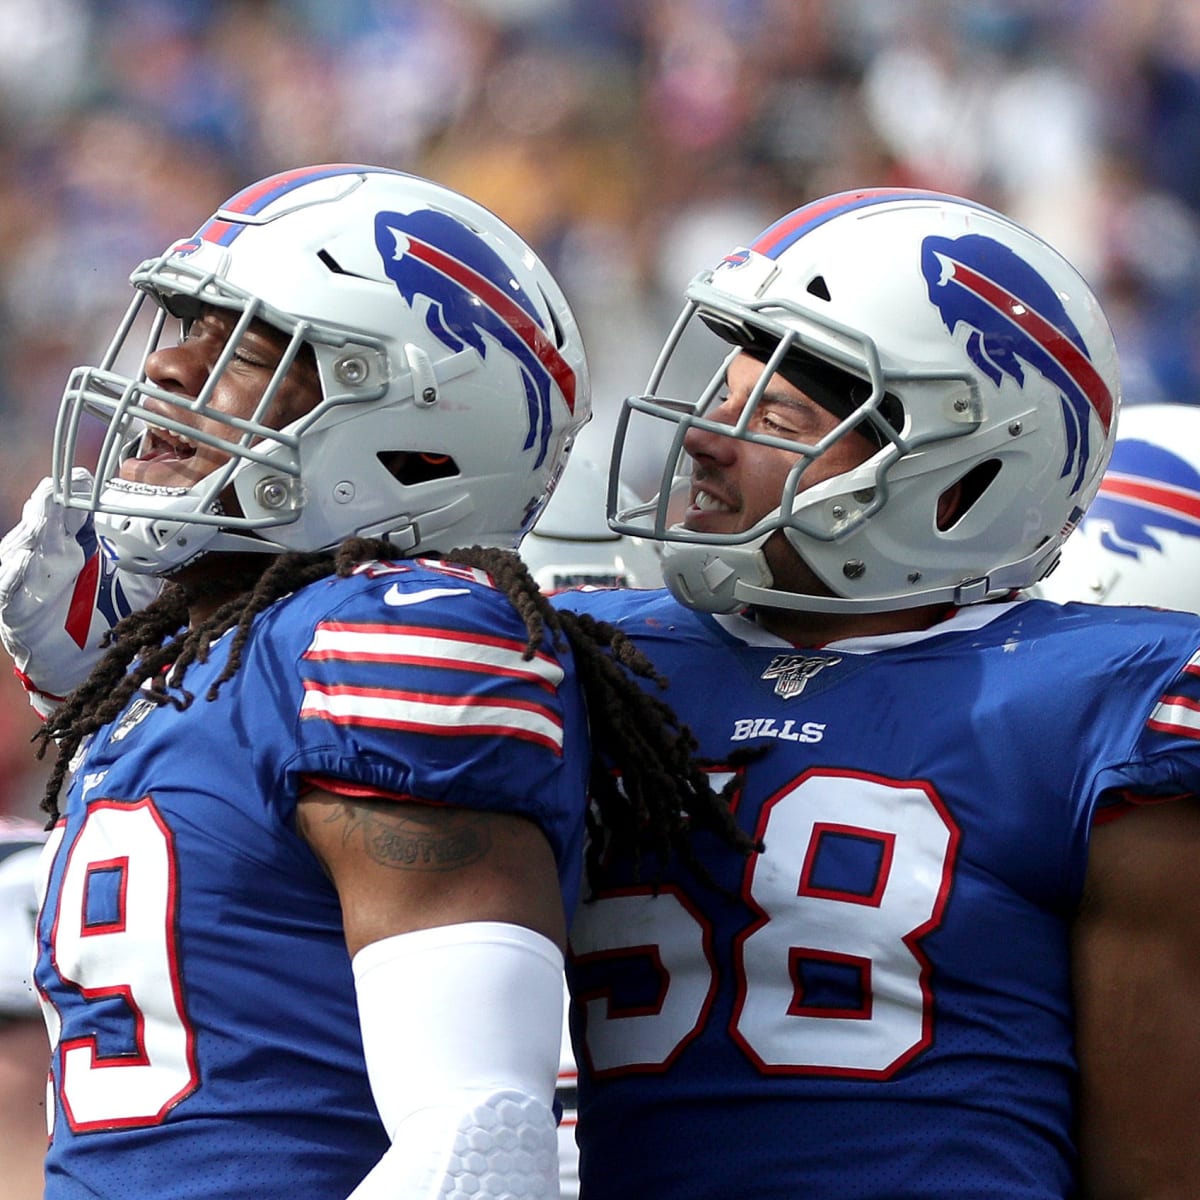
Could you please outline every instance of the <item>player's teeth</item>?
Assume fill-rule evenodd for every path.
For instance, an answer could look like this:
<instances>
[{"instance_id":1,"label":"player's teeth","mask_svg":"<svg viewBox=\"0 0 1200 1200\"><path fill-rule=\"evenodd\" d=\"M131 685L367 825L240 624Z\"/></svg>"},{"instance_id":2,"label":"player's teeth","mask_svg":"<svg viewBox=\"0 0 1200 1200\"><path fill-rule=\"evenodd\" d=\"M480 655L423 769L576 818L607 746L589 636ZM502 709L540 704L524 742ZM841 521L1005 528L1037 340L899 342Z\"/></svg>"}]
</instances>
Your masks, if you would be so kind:
<instances>
[{"instance_id":1,"label":"player's teeth","mask_svg":"<svg viewBox=\"0 0 1200 1200\"><path fill-rule=\"evenodd\" d=\"M728 511L728 506L705 491L697 491L695 504L703 511L711 511L715 510Z\"/></svg>"},{"instance_id":2,"label":"player's teeth","mask_svg":"<svg viewBox=\"0 0 1200 1200\"><path fill-rule=\"evenodd\" d=\"M197 447L197 443L191 438L181 434L159 429L158 434L159 438L178 449L184 449L195 451Z\"/></svg>"}]
</instances>

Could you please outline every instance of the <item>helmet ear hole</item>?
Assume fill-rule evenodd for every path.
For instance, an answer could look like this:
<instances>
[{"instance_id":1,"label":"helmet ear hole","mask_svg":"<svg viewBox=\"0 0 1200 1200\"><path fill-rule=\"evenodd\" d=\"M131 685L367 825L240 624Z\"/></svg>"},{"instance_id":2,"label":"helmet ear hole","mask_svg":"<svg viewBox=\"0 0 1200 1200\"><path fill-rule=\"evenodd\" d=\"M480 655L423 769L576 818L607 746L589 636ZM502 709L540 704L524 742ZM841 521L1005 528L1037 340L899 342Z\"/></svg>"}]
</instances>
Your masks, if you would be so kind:
<instances>
[{"instance_id":1,"label":"helmet ear hole","mask_svg":"<svg viewBox=\"0 0 1200 1200\"><path fill-rule=\"evenodd\" d=\"M460 469L452 456L430 451L405 451L396 450L379 452L376 457L387 472L402 485L409 486L459 475Z\"/></svg>"},{"instance_id":2,"label":"helmet ear hole","mask_svg":"<svg viewBox=\"0 0 1200 1200\"><path fill-rule=\"evenodd\" d=\"M1001 467L1000 459L989 459L975 465L959 480L944 491L938 499L936 525L939 532L946 533L962 520L983 495L999 474Z\"/></svg>"}]
</instances>

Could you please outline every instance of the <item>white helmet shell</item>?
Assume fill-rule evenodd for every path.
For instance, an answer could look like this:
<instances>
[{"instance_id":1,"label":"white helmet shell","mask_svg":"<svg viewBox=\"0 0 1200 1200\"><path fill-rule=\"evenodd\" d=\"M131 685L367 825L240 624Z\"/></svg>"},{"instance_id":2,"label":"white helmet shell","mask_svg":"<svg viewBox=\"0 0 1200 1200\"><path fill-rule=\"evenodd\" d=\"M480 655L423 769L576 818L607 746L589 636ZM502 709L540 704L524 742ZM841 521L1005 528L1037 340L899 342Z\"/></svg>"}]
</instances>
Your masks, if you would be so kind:
<instances>
[{"instance_id":1,"label":"white helmet shell","mask_svg":"<svg viewBox=\"0 0 1200 1200\"><path fill-rule=\"evenodd\" d=\"M1117 356L1110 328L1089 286L1062 256L1016 223L967 199L906 189L876 189L839 194L798 209L697 277L687 290L687 304L657 363L644 395L627 398L617 430L618 467L670 431L655 502L628 511L609 510L617 531L661 540L666 583L685 604L711 611L734 611L745 604L828 612L887 611L934 603L965 604L1009 594L1038 580L1056 561L1062 539L1087 510L1108 460L1119 397ZM691 427L792 450L797 457L776 508L743 533L694 532L673 523L673 490L688 472L682 440ZM774 371L789 365L845 383L829 405L840 425L815 447L785 442L746 427ZM701 322L719 334L723 357L698 400L682 400L670 383L675 353ZM730 348L753 350L768 363L736 428L704 417L719 402ZM821 595L774 589L762 545L779 530L820 581ZM880 448L857 467L809 486L803 472L827 447L857 428ZM939 522L939 500L958 484L964 500L948 527Z\"/></svg>"},{"instance_id":2,"label":"white helmet shell","mask_svg":"<svg viewBox=\"0 0 1200 1200\"><path fill-rule=\"evenodd\" d=\"M1112 457L1096 498L1082 524L1066 542L1058 568L1031 591L1039 597L1060 602L1077 601L1118 605L1146 605L1200 613L1200 409L1187 405L1151 404L1127 406L1122 412Z\"/></svg>"},{"instance_id":3,"label":"white helmet shell","mask_svg":"<svg viewBox=\"0 0 1200 1200\"><path fill-rule=\"evenodd\" d=\"M650 588L662 586L662 572L657 543L613 532L606 521L607 471L577 452L571 458L542 515L520 547L520 553L540 587L548 592L579 586ZM630 507L637 499L631 493L623 492L623 504Z\"/></svg>"},{"instance_id":4,"label":"white helmet shell","mask_svg":"<svg viewBox=\"0 0 1200 1200\"><path fill-rule=\"evenodd\" d=\"M76 368L66 388L55 441L54 474L59 502L95 511L102 542L123 569L166 574L207 550L324 550L355 534L389 537L400 551L435 551L472 543L511 547L532 526L591 407L587 367L576 321L557 283L527 244L488 210L443 186L399 172L355 165L326 165L291 171L262 180L232 197L197 233L143 264L130 277L138 295L99 367ZM170 318L187 324L206 304L239 313L238 326L199 396L181 397L147 379L144 365ZM195 438L198 417L223 423L221 434L197 437L230 455L226 463L191 487L174 489L128 484L117 475L146 421ZM285 332L291 341L252 418L237 423L206 403L244 328L257 318ZM315 408L282 430L271 429L264 416L293 358L312 351L323 395ZM94 488L82 497L69 494L70 470L84 442L79 425L87 412L107 421ZM131 359L124 346L142 320L137 309L147 299L156 310L146 350Z\"/></svg>"}]
</instances>

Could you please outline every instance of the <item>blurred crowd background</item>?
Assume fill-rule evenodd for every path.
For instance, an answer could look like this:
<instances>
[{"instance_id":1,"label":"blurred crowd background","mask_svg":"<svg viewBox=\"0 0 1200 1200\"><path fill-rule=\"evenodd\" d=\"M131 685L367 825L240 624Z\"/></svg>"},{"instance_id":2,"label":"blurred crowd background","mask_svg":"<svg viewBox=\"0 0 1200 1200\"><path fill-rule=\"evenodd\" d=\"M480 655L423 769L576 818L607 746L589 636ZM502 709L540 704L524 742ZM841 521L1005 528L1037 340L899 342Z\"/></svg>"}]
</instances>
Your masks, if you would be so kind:
<instances>
[{"instance_id":1,"label":"blurred crowd background","mask_svg":"<svg viewBox=\"0 0 1200 1200\"><path fill-rule=\"evenodd\" d=\"M1105 300L1123 358L1127 403L1200 401L1200 4L1195 0L0 0L0 529L11 528L30 489L45 472L58 398L70 367L95 360L128 300L127 276L135 264L195 229L231 192L270 172L315 162L367 162L427 174L488 204L538 247L569 292L592 355L597 414L586 446L603 459L620 397L640 388L691 275L793 207L828 192L871 183L958 191L1008 212L1065 250ZM45 770L29 763L35 719L15 684L0 688L0 812L33 812Z\"/></svg>"}]
</instances>

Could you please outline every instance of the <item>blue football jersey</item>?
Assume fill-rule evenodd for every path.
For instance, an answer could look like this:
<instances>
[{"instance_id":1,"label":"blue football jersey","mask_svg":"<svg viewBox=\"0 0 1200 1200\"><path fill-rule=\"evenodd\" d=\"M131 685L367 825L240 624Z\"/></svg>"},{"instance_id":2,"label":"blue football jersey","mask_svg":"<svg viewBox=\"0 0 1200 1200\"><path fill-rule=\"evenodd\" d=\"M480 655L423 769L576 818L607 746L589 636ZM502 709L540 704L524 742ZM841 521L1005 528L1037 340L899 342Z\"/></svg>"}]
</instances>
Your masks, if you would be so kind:
<instances>
[{"instance_id":1,"label":"blue football jersey","mask_svg":"<svg viewBox=\"0 0 1200 1200\"><path fill-rule=\"evenodd\" d=\"M116 721L95 734L74 776L52 839L35 974L52 1030L54 1110L45 1195L51 1200L164 1196L216 1200L295 1196L343 1200L389 1146L367 1084L352 977L336 891L294 825L297 800L306 784L523 815L541 827L556 856L568 913L578 896L588 752L583 706L570 655L548 646L526 661L524 625L506 598L477 571L412 562L366 565L351 577L320 580L272 606L256 619L237 673L210 702L205 694L227 662L231 633L213 645L209 662L191 665L183 682L196 700L183 711L135 697ZM396 1029L397 1039L422 1036L420 1030Z\"/></svg>"},{"instance_id":2,"label":"blue football jersey","mask_svg":"<svg viewBox=\"0 0 1200 1200\"><path fill-rule=\"evenodd\" d=\"M666 592L564 593L555 602L610 621L631 637L672 683L666 698L695 733L719 783L728 784L738 823L766 846L745 860L703 832L694 841L715 888L674 863L658 887L618 861L600 892L581 901L571 933L572 1028L579 1065L581 1172L585 1200L727 1200L732 1197L838 1200L1058 1200L1075 1195L1073 1015L1069 979L1069 932L1084 881L1090 830L1130 801L1200 793L1200 619L1175 613L1028 602L971 607L927 631L797 649L740 617L715 618L681 608Z\"/></svg>"}]
</instances>

